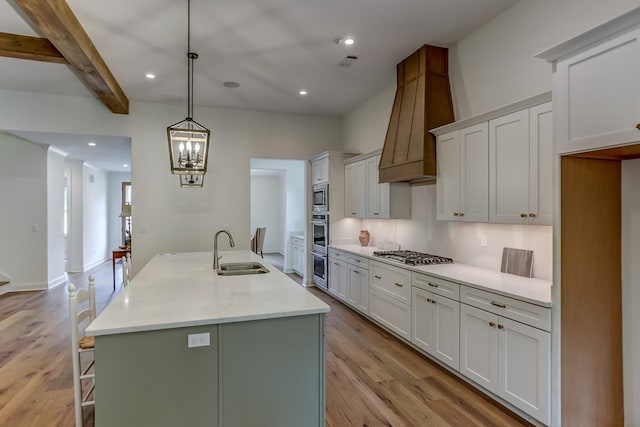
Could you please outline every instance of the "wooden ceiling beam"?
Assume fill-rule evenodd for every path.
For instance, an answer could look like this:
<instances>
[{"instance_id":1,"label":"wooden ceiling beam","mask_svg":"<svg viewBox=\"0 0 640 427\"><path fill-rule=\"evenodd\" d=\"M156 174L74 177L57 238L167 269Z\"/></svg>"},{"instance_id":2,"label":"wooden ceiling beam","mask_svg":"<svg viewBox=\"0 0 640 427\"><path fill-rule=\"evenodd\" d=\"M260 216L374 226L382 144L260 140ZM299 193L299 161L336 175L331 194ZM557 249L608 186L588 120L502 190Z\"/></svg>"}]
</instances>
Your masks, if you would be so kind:
<instances>
[{"instance_id":1,"label":"wooden ceiling beam","mask_svg":"<svg viewBox=\"0 0 640 427\"><path fill-rule=\"evenodd\" d=\"M16 3L30 19L38 32L49 40L63 56L79 79L114 113L121 114L128 114L129 108L129 103L128 99L91 40L75 16L65 0L16 0Z\"/></svg>"},{"instance_id":2,"label":"wooden ceiling beam","mask_svg":"<svg viewBox=\"0 0 640 427\"><path fill-rule=\"evenodd\" d=\"M0 32L0 56L7 57L63 64L68 64L67 60L63 56L48 39L36 37L12 34Z\"/></svg>"}]
</instances>

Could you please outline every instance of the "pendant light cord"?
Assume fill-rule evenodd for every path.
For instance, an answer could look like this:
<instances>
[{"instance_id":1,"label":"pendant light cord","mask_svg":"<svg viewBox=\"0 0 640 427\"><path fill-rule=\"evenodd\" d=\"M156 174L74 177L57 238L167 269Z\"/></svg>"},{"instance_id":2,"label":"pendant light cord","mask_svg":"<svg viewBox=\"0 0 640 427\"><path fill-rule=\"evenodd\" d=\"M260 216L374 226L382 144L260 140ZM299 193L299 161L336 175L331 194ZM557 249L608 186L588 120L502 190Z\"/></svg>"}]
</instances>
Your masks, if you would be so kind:
<instances>
[{"instance_id":1,"label":"pendant light cord","mask_svg":"<svg viewBox=\"0 0 640 427\"><path fill-rule=\"evenodd\" d=\"M193 60L197 58L197 54L191 52L191 45L190 41L191 31L191 26L190 17L191 15L190 0L187 0L188 6L188 23L187 21L188 35L187 39L188 45L188 56L188 108L187 119L192 121L193 115L193 73L194 75L193 66Z\"/></svg>"}]
</instances>

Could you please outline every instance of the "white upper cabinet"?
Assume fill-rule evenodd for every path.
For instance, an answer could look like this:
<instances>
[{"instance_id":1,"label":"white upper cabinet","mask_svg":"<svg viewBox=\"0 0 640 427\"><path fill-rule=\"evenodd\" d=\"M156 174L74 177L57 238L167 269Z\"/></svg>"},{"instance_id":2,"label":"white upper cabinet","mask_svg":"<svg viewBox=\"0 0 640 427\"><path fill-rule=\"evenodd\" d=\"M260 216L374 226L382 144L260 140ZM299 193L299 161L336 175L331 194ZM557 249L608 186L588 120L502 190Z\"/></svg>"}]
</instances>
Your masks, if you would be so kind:
<instances>
[{"instance_id":1,"label":"white upper cabinet","mask_svg":"<svg viewBox=\"0 0 640 427\"><path fill-rule=\"evenodd\" d=\"M373 219L407 219L411 218L410 189L410 184L405 182L378 184L378 167L380 159L379 149L378 151L353 158L346 161L345 168L345 196L346 216Z\"/></svg>"},{"instance_id":2,"label":"white upper cabinet","mask_svg":"<svg viewBox=\"0 0 640 427\"><path fill-rule=\"evenodd\" d=\"M329 157L325 157L317 160L313 161L311 165L312 173L312 184L316 184L325 183L329 182Z\"/></svg>"},{"instance_id":3,"label":"white upper cabinet","mask_svg":"<svg viewBox=\"0 0 640 427\"><path fill-rule=\"evenodd\" d=\"M488 222L488 127L486 122L475 125L437 137L437 220L450 220L480 222Z\"/></svg>"},{"instance_id":4,"label":"white upper cabinet","mask_svg":"<svg viewBox=\"0 0 640 427\"><path fill-rule=\"evenodd\" d=\"M553 138L551 93L541 95L474 117L431 130L437 137L437 220L527 224L552 224L553 166Z\"/></svg>"},{"instance_id":5,"label":"white upper cabinet","mask_svg":"<svg viewBox=\"0 0 640 427\"><path fill-rule=\"evenodd\" d=\"M640 122L640 30L636 30L627 33L580 52L568 58L558 61L554 78L555 83L554 100L558 116L556 132L556 153L564 153L586 151L596 148L620 145L640 140L640 132L636 127Z\"/></svg>"},{"instance_id":6,"label":"white upper cabinet","mask_svg":"<svg viewBox=\"0 0 640 427\"><path fill-rule=\"evenodd\" d=\"M366 195L365 191L366 181L366 170L364 162L357 162L355 163L351 163L345 166L345 217L351 217L362 218L365 213L365 199Z\"/></svg>"},{"instance_id":7,"label":"white upper cabinet","mask_svg":"<svg viewBox=\"0 0 640 427\"><path fill-rule=\"evenodd\" d=\"M490 222L501 223L532 224L552 224L552 112L551 103L547 103L528 109L517 112L489 121L489 169L490 173L489 210Z\"/></svg>"}]
</instances>

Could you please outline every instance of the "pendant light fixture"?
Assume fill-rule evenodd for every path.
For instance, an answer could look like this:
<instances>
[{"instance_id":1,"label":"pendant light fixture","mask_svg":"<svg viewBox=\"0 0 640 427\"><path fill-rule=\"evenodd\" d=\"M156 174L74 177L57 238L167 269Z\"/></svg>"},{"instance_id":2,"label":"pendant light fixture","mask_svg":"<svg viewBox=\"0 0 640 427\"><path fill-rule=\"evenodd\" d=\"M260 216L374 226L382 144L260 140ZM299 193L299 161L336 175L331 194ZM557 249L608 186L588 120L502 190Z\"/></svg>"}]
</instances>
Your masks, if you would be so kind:
<instances>
[{"instance_id":1,"label":"pendant light fixture","mask_svg":"<svg viewBox=\"0 0 640 427\"><path fill-rule=\"evenodd\" d=\"M180 186L186 188L203 188L204 175L188 175L182 174L179 175L180 179Z\"/></svg>"},{"instance_id":2,"label":"pendant light fixture","mask_svg":"<svg viewBox=\"0 0 640 427\"><path fill-rule=\"evenodd\" d=\"M191 52L190 37L190 0L187 0L188 8L188 28L187 44L188 70L187 117L183 120L166 128L169 146L171 168L172 174L186 175L185 180L181 175L181 184L196 180L190 178L199 175L198 181L201 185L190 185L202 188L203 176L207 170L207 165L209 146L210 130L193 120L193 97L194 87L193 78L194 70L193 61L198 58L198 53Z\"/></svg>"}]
</instances>

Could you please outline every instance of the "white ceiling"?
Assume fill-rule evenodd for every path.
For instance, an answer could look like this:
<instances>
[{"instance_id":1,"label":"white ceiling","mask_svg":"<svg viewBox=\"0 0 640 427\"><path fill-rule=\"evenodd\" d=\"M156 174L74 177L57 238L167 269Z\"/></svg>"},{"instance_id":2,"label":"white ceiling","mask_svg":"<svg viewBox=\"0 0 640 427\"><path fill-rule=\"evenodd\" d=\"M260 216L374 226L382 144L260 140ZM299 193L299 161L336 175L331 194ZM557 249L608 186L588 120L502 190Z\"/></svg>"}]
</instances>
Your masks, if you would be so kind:
<instances>
[{"instance_id":1,"label":"white ceiling","mask_svg":"<svg viewBox=\"0 0 640 427\"><path fill-rule=\"evenodd\" d=\"M424 44L450 46L518 0L339 0L192 0L192 50L201 56L195 63L195 104L266 111L341 116L390 84L394 80L396 64ZM186 104L186 75L187 0L67 0L69 4L130 100ZM0 57L0 89L92 96L65 65ZM12 0L0 1L0 32L38 36L19 14ZM349 47L334 43L337 36L353 35L357 43ZM360 58L350 67L337 66L348 55L356 55ZM221 83L232 80L242 85L236 89L225 88ZM149 71L158 77L151 82L144 77ZM308 95L304 97L298 95L299 89L307 89Z\"/></svg>"}]
</instances>

